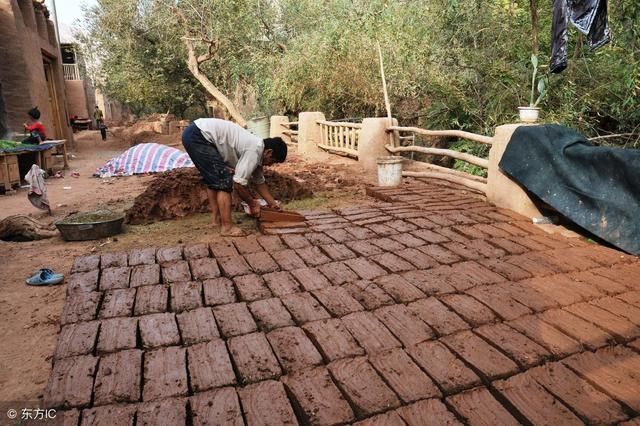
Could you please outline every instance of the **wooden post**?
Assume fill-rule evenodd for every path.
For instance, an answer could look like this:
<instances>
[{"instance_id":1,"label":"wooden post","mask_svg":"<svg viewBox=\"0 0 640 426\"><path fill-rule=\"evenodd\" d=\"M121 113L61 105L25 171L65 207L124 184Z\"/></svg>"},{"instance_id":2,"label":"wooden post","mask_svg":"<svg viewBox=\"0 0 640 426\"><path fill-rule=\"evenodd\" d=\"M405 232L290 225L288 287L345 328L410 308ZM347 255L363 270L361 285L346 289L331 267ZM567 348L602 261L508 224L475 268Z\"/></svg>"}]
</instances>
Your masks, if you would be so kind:
<instances>
[{"instance_id":1,"label":"wooden post","mask_svg":"<svg viewBox=\"0 0 640 426\"><path fill-rule=\"evenodd\" d=\"M378 50L380 65L382 82L383 84L383 89L385 104L389 126L393 126L393 121L391 112L391 108L388 95L386 80L384 69L382 53L379 41L376 41ZM393 146L395 146L395 139L392 133L389 133L389 143Z\"/></svg>"}]
</instances>

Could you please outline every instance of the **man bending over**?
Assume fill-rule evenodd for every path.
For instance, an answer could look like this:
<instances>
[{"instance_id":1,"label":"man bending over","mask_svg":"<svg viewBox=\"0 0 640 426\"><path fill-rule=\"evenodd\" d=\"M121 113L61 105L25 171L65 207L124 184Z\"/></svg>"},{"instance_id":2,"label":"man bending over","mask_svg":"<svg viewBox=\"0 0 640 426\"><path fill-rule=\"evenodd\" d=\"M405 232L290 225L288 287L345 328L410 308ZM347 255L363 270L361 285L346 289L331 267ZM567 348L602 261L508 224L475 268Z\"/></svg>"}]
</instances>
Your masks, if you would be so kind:
<instances>
[{"instance_id":1,"label":"man bending over","mask_svg":"<svg viewBox=\"0 0 640 426\"><path fill-rule=\"evenodd\" d=\"M225 120L210 118L202 118L196 120L184 130L182 137L183 145L202 177L206 185L214 226L221 226L221 236L240 236L245 234L242 230L233 226L231 213L232 203L231 195L233 190L250 206L252 216L258 217L260 213L260 204L251 194L248 188L250 181L254 186L255 191L267 202L268 206L274 208L278 207L265 182L263 166L284 162L287 155L287 146L281 137L260 139L237 124Z\"/></svg>"}]
</instances>

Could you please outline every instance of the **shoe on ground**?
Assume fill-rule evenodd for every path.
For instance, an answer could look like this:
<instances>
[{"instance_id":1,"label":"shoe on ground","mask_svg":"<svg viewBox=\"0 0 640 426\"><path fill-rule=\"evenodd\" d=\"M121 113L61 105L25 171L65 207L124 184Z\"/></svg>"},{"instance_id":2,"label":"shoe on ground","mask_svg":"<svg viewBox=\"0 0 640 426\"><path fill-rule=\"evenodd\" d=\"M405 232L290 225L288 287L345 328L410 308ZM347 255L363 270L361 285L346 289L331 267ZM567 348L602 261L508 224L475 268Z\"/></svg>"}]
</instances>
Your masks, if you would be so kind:
<instances>
[{"instance_id":1,"label":"shoe on ground","mask_svg":"<svg viewBox=\"0 0 640 426\"><path fill-rule=\"evenodd\" d=\"M33 275L26 280L26 285L39 286L43 286L56 285L62 283L64 280L64 275L56 273L52 270L47 268L43 268L38 271Z\"/></svg>"}]
</instances>

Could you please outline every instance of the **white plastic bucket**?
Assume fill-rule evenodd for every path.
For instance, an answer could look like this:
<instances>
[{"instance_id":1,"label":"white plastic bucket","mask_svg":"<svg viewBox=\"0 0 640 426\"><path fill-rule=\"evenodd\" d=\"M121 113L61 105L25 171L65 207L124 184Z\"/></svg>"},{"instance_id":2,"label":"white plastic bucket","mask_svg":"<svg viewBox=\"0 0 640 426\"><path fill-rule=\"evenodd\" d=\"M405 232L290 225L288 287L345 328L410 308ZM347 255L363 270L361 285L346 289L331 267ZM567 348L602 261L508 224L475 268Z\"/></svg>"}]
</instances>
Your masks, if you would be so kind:
<instances>
[{"instance_id":1,"label":"white plastic bucket","mask_svg":"<svg viewBox=\"0 0 640 426\"><path fill-rule=\"evenodd\" d=\"M518 107L520 119L521 122L528 123L534 123L538 121L540 110L540 108L534 107Z\"/></svg>"},{"instance_id":2,"label":"white plastic bucket","mask_svg":"<svg viewBox=\"0 0 640 426\"><path fill-rule=\"evenodd\" d=\"M376 161L377 165L378 185L382 187L391 187L400 185L402 180L402 166L403 158L399 156L388 156L384 157L379 157Z\"/></svg>"}]
</instances>

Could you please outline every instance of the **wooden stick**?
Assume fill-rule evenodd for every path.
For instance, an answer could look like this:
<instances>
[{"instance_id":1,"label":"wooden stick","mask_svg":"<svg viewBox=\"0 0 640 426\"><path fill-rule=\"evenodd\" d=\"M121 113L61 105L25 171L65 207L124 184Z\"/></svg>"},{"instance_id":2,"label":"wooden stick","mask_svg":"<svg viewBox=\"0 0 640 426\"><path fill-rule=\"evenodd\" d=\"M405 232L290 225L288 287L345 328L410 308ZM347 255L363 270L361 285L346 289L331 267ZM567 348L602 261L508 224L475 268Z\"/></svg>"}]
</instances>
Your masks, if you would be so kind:
<instances>
[{"instance_id":1,"label":"wooden stick","mask_svg":"<svg viewBox=\"0 0 640 426\"><path fill-rule=\"evenodd\" d=\"M489 160L485 159L469 154L457 151L446 149L435 148L415 146L401 147L393 147L387 144L386 149L392 153L401 152L418 152L430 155L446 156L467 162L483 168L488 169L489 165Z\"/></svg>"},{"instance_id":2,"label":"wooden stick","mask_svg":"<svg viewBox=\"0 0 640 426\"><path fill-rule=\"evenodd\" d=\"M391 112L391 108L389 100L386 79L384 69L383 58L381 48L379 41L376 40L379 57L380 66L383 89L385 104L386 109L389 122L388 126L393 126L393 121ZM389 133L389 141L391 146L396 146L394 138L393 133Z\"/></svg>"},{"instance_id":3,"label":"wooden stick","mask_svg":"<svg viewBox=\"0 0 640 426\"><path fill-rule=\"evenodd\" d=\"M469 140L488 145L492 145L493 141L492 137L480 135L464 131L456 130L428 130L415 127L408 127L392 126L387 128L387 132L397 131L404 132L411 132L428 136L447 136L456 137Z\"/></svg>"}]
</instances>

